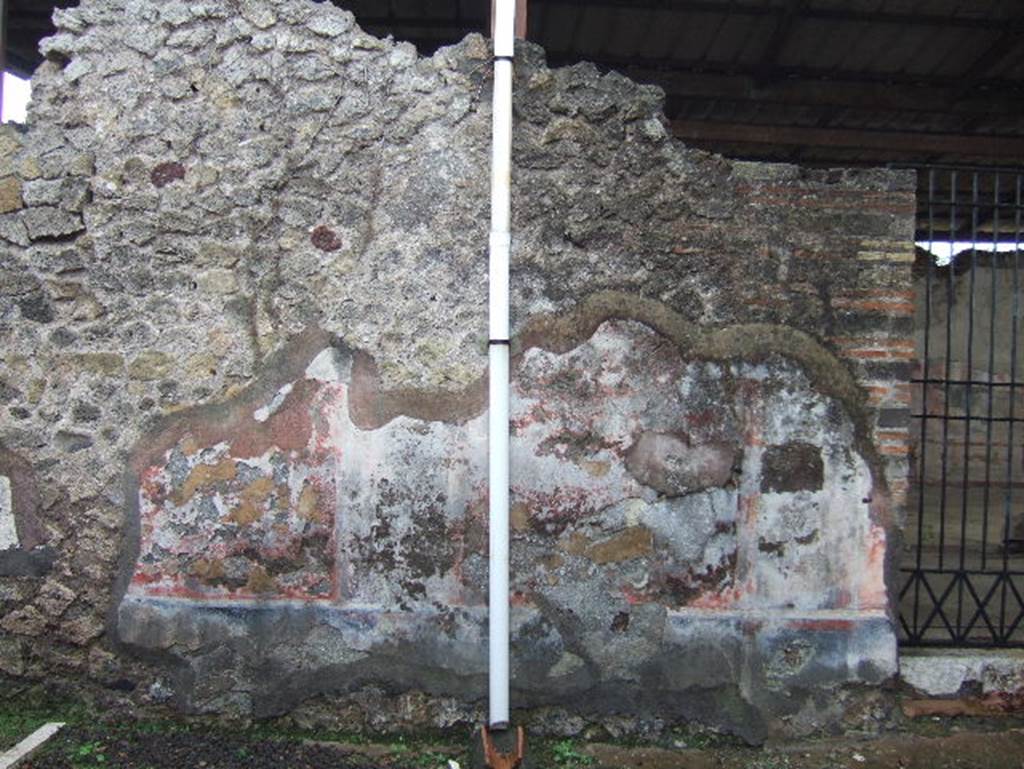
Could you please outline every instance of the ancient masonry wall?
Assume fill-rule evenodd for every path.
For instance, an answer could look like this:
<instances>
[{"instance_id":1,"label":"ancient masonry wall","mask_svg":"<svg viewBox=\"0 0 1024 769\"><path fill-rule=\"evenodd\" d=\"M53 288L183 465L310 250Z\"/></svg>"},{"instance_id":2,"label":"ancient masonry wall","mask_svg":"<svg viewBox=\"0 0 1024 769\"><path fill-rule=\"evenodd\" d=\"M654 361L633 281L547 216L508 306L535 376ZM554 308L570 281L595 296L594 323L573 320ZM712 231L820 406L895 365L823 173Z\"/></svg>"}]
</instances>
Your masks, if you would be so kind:
<instances>
[{"instance_id":1,"label":"ancient masonry wall","mask_svg":"<svg viewBox=\"0 0 1024 769\"><path fill-rule=\"evenodd\" d=\"M423 59L409 46L366 36L346 12L307 0L211 2L83 0L79 9L56 12L58 34L46 41L27 126L0 132L0 630L0 672L20 680L68 680L132 704L169 703L186 712L341 719L354 726L445 725L480 718L486 679L485 333L489 102L488 45L478 35ZM894 171L822 171L734 162L686 148L667 136L659 91L583 65L549 71L538 47L522 46L516 83L513 451L514 701L540 725L572 731L595 719L614 731L689 719L754 738L871 722L885 712L879 687L897 667L886 574L905 494L914 178Z\"/></svg>"}]
</instances>

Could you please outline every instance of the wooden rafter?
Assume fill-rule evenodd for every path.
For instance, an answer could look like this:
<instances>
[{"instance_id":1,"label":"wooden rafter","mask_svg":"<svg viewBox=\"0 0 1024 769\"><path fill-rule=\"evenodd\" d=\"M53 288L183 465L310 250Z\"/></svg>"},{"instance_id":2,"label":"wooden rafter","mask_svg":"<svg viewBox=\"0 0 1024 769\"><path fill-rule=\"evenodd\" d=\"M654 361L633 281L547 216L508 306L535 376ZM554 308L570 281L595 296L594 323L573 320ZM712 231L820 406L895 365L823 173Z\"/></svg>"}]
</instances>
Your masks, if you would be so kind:
<instances>
[{"instance_id":1,"label":"wooden rafter","mask_svg":"<svg viewBox=\"0 0 1024 769\"><path fill-rule=\"evenodd\" d=\"M704 75L727 75L742 76L754 79L765 78L770 82L793 81L806 81L860 84L877 84L956 89L963 84L962 78L952 76L836 69L800 66L761 67L757 63L721 62L703 59L628 57L602 55L596 62L604 66L622 70L641 69L653 72L675 73L680 72ZM550 50L547 61L555 65L577 63L581 58L580 54L566 50ZM986 84L994 89L1017 91L1024 89L1024 82L1009 80L987 80Z\"/></svg>"},{"instance_id":2,"label":"wooden rafter","mask_svg":"<svg viewBox=\"0 0 1024 769\"><path fill-rule=\"evenodd\" d=\"M704 143L708 142L840 149L859 149L890 153L949 155L1013 159L1017 163L1024 155L1024 137L853 130L788 126L738 124L685 120L671 122L672 132L680 139Z\"/></svg>"},{"instance_id":3,"label":"wooden rafter","mask_svg":"<svg viewBox=\"0 0 1024 769\"><path fill-rule=\"evenodd\" d=\"M1009 55L1020 47L1023 41L1020 31L1020 19L1018 22L1004 30L992 45L983 52L972 64L964 74L962 85L957 91L954 97L954 102L968 97L984 81L994 68L1006 59Z\"/></svg>"},{"instance_id":4,"label":"wooden rafter","mask_svg":"<svg viewBox=\"0 0 1024 769\"><path fill-rule=\"evenodd\" d=\"M7 71L7 59L6 55L7 45L7 27L8 23L7 0L0 0L0 107L2 107L4 96L4 82L3 73Z\"/></svg>"},{"instance_id":5,"label":"wooden rafter","mask_svg":"<svg viewBox=\"0 0 1024 769\"><path fill-rule=\"evenodd\" d=\"M867 82L829 81L810 78L791 78L760 85L751 74L697 73L623 66L620 71L639 82L660 85L670 97L685 99L705 99L718 98L733 101L747 101L785 106L815 106L909 113L917 112L929 114L942 113L969 116L1024 116L1024 91L1018 83L1016 89L973 97L969 95L952 105L952 89L937 86Z\"/></svg>"},{"instance_id":6,"label":"wooden rafter","mask_svg":"<svg viewBox=\"0 0 1024 769\"><path fill-rule=\"evenodd\" d=\"M804 18L826 21L867 23L938 28L956 28L985 30L1003 32L1010 20L980 16L904 13L881 10L868 12L838 7L816 7L809 2L802 13ZM776 14L781 6L743 0L734 0L727 2L712 0L532 0L538 7L559 5L586 8L628 8L634 10L669 10L679 12L740 15L765 17Z\"/></svg>"},{"instance_id":7,"label":"wooden rafter","mask_svg":"<svg viewBox=\"0 0 1024 769\"><path fill-rule=\"evenodd\" d=\"M780 56L795 28L799 24L803 12L806 8L807 4L806 0L788 0L784 6L779 6L775 28L767 43L759 63L759 68L769 71L777 67ZM757 79L758 85L763 85L770 81L762 76Z\"/></svg>"}]
</instances>

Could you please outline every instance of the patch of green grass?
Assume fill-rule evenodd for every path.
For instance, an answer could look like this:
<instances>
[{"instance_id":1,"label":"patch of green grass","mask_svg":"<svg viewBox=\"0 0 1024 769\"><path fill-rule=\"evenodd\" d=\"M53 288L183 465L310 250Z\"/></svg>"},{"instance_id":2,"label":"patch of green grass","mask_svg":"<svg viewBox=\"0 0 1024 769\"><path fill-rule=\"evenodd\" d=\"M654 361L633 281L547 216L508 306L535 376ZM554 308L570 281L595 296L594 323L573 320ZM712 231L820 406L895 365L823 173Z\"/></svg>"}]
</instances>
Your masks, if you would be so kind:
<instances>
[{"instance_id":1,"label":"patch of green grass","mask_svg":"<svg viewBox=\"0 0 1024 769\"><path fill-rule=\"evenodd\" d=\"M551 759L556 766L562 769L578 769L592 765L595 762L593 758L580 752L575 742L569 739L565 739L552 744L550 748Z\"/></svg>"},{"instance_id":2,"label":"patch of green grass","mask_svg":"<svg viewBox=\"0 0 1024 769\"><path fill-rule=\"evenodd\" d=\"M790 769L791 765L787 756L770 753L766 753L756 758L747 765L747 769Z\"/></svg>"},{"instance_id":3,"label":"patch of green grass","mask_svg":"<svg viewBox=\"0 0 1024 769\"><path fill-rule=\"evenodd\" d=\"M426 750L415 755L405 762L412 769L440 769L447 767L447 763L449 759L448 755L434 751Z\"/></svg>"},{"instance_id":4,"label":"patch of green grass","mask_svg":"<svg viewBox=\"0 0 1024 769\"><path fill-rule=\"evenodd\" d=\"M737 737L699 726L686 726L673 729L670 734L671 747L677 747L677 743L682 743L688 749L704 750L745 747L745 743Z\"/></svg>"},{"instance_id":5,"label":"patch of green grass","mask_svg":"<svg viewBox=\"0 0 1024 769\"><path fill-rule=\"evenodd\" d=\"M389 742L388 747L392 753L399 754L407 753L412 749L406 741L405 737L400 735L397 739L393 739Z\"/></svg>"},{"instance_id":6,"label":"patch of green grass","mask_svg":"<svg viewBox=\"0 0 1024 769\"><path fill-rule=\"evenodd\" d=\"M73 724L78 723L89 717L89 713L82 705L75 703L67 703L51 706L28 704L22 706L13 701L3 700L0 704L0 751L12 747L45 723L57 721Z\"/></svg>"},{"instance_id":7,"label":"patch of green grass","mask_svg":"<svg viewBox=\"0 0 1024 769\"><path fill-rule=\"evenodd\" d=\"M91 769L94 767L103 767L107 762L107 758L104 752L104 745L97 741L89 741L80 744L76 747L72 748L68 751L70 760L73 766L77 769Z\"/></svg>"}]
</instances>

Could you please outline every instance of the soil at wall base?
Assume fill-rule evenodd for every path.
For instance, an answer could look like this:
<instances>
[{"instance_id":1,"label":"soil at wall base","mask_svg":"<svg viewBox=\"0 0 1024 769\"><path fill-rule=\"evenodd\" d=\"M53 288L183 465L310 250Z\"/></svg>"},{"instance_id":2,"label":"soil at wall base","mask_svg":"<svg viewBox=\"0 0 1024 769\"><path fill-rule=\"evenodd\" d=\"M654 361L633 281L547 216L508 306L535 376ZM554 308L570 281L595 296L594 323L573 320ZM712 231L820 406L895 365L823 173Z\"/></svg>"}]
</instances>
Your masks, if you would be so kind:
<instances>
[{"instance_id":1,"label":"soil at wall base","mask_svg":"<svg viewBox=\"0 0 1024 769\"><path fill-rule=\"evenodd\" d=\"M548 769L838 769L1019 769L1024 763L1024 722L1017 719L992 719L985 723L928 718L910 725L915 730L874 739L840 738L754 749L731 746L674 749L617 745L566 740L533 742L532 766ZM387 745L334 743L255 736L244 731L233 733L215 729L162 732L149 732L100 726L71 725L53 739L41 754L21 766L27 769L242 769L315 769L331 767L335 769L448 769L448 759L456 759L464 769L475 769L457 744L411 748L400 740Z\"/></svg>"},{"instance_id":2,"label":"soil at wall base","mask_svg":"<svg viewBox=\"0 0 1024 769\"><path fill-rule=\"evenodd\" d=\"M22 765L18 769L83 769L87 767L118 769L232 769L367 769L385 765L384 761L375 761L363 755L346 755L345 745L316 744L274 739L253 739L245 735L237 736L218 731L199 732L137 733L112 734L109 730L84 727L69 727L53 738L42 752Z\"/></svg>"}]
</instances>

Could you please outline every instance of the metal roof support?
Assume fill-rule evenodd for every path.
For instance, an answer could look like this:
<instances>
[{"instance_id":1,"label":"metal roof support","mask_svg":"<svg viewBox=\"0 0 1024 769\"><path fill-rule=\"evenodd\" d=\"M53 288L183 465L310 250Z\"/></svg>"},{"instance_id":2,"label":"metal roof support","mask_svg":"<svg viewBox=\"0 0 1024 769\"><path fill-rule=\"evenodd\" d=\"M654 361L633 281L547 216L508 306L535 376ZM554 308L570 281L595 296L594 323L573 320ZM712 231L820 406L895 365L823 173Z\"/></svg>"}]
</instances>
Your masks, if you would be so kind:
<instances>
[{"instance_id":1,"label":"metal roof support","mask_svg":"<svg viewBox=\"0 0 1024 769\"><path fill-rule=\"evenodd\" d=\"M1018 159L1024 156L1024 137L969 135L913 132L874 131L731 123L677 120L670 123L674 135L684 140L724 143L778 145L876 150L914 154L952 155Z\"/></svg>"},{"instance_id":2,"label":"metal roof support","mask_svg":"<svg viewBox=\"0 0 1024 769\"><path fill-rule=\"evenodd\" d=\"M0 109L2 109L4 93L3 73L5 73L7 68L6 58L7 40L7 0L0 0ZM1 120L3 115L0 115Z\"/></svg>"}]
</instances>

